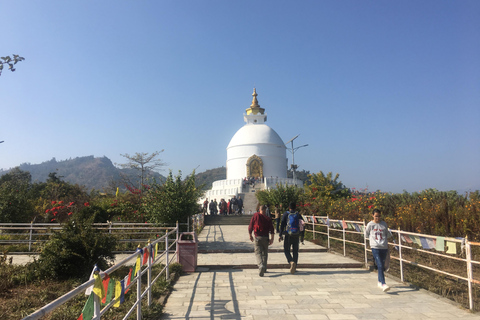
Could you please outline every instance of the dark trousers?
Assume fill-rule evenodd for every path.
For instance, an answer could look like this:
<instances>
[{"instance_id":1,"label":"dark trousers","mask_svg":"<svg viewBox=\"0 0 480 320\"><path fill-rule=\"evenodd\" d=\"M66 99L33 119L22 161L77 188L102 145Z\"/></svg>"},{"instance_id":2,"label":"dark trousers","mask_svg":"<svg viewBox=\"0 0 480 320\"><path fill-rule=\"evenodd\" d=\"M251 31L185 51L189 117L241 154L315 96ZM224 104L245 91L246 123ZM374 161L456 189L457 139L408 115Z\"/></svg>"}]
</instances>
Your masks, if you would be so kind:
<instances>
[{"instance_id":1,"label":"dark trousers","mask_svg":"<svg viewBox=\"0 0 480 320\"><path fill-rule=\"evenodd\" d=\"M293 260L296 264L298 261L299 241L299 237L297 236L291 236L287 234L286 233L284 240L284 253L289 264ZM290 249L292 249L293 257L290 251Z\"/></svg>"},{"instance_id":2,"label":"dark trousers","mask_svg":"<svg viewBox=\"0 0 480 320\"><path fill-rule=\"evenodd\" d=\"M378 249L372 248L372 253L375 260L375 264L377 265L378 271L378 282L385 284L384 269L385 261L388 253L388 249Z\"/></svg>"}]
</instances>

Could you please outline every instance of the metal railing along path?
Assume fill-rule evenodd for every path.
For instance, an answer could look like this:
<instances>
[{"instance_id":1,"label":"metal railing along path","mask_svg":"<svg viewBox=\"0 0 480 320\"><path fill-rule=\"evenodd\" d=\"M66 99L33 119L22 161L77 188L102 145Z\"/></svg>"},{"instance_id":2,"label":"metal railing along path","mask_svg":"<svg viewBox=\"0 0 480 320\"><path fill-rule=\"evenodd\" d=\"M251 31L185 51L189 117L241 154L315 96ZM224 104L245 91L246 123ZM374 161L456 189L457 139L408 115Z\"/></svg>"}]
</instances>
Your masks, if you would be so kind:
<instances>
[{"instance_id":1,"label":"metal railing along path","mask_svg":"<svg viewBox=\"0 0 480 320\"><path fill-rule=\"evenodd\" d=\"M467 237L463 238L442 237L398 230L389 229L396 241L392 243L389 242L390 247L394 247L398 252L398 257L394 255L390 255L391 259L399 260L401 282L404 282L404 275L405 271L404 264L408 264L468 282L468 287L469 305L470 311L474 309L472 284L480 285L480 281L474 278L473 268L480 265L479 261L472 260L472 246L480 248L480 243L469 241ZM331 219L327 216L310 216L304 215L305 225L311 227L304 230L307 232L312 232L314 240L317 234L321 234L327 236L327 248L331 249L330 240L342 241L343 245L343 253L346 257L346 247L347 243L358 245L364 248L364 255L365 267L368 263L368 252L371 252L367 245L367 238L365 232L365 221L352 221ZM406 259L403 254L406 250L419 252L452 260L466 263L466 276L460 276L444 270L442 270ZM452 246L456 246L460 243L462 257L455 256L454 254L445 254L434 251L428 241L424 240L422 243L422 239L431 239L430 244L434 240L441 241L445 241ZM361 235L361 241L350 240L346 238L349 235Z\"/></svg>"},{"instance_id":2,"label":"metal railing along path","mask_svg":"<svg viewBox=\"0 0 480 320\"><path fill-rule=\"evenodd\" d=\"M166 234L147 245L143 250L148 249L152 252L153 248L160 243L165 243L165 248L162 253L158 253L154 259L149 258L145 268L141 268L129 285L125 285L125 291L136 284L136 299L133 305L122 319L127 319L136 309L136 320L142 319L142 314L141 309L143 297L147 296L147 303L149 307L152 302L152 286L160 277L164 273L167 280L170 278L169 271L170 262L176 257L177 250L173 251L172 246L176 248L179 235L179 229L178 225L174 228L169 228L172 230L166 232ZM32 320L37 319L51 312L65 303L77 296L84 293L85 290L94 285L95 280L91 279L38 310L23 319L24 320ZM94 311L93 320L99 320L120 298L114 298L101 309L101 302L99 297L92 292L94 296ZM137 251L126 258L100 274L102 278L110 274L126 264L130 261L142 255L142 251ZM152 281L152 266L159 262L163 258L165 261L165 265ZM142 277L147 274L147 284L145 289L142 293ZM171 234L175 234L175 239L168 239Z\"/></svg>"}]
</instances>

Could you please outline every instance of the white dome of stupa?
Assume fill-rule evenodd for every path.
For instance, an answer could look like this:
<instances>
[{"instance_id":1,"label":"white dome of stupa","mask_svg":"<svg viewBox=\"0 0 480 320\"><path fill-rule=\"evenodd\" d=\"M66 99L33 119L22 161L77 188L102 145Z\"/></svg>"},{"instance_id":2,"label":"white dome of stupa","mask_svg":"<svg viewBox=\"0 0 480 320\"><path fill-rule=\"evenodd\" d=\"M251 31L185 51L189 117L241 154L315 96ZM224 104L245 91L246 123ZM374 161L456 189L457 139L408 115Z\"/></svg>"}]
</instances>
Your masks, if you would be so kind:
<instances>
[{"instance_id":1,"label":"white dome of stupa","mask_svg":"<svg viewBox=\"0 0 480 320\"><path fill-rule=\"evenodd\" d=\"M265 123L267 116L264 109L258 104L256 90L254 88L252 104L246 111L244 118L246 124L235 133L227 147L227 180L232 179L243 179L246 177L266 177L287 178L287 165L286 148L284 142L276 132Z\"/></svg>"},{"instance_id":2,"label":"white dome of stupa","mask_svg":"<svg viewBox=\"0 0 480 320\"><path fill-rule=\"evenodd\" d=\"M212 189L205 192L205 197L209 199L219 199L223 198L227 199L241 194L247 197L249 192L249 188L245 183L245 178L249 177L258 178L260 184L259 188L268 189L277 187L277 185L292 185L303 186L303 181L287 178L287 164L286 148L285 144L279 135L265 123L267 119L267 115L264 108L261 108L258 103L256 89L254 89L252 103L244 115L244 121L247 123L235 133L227 147L227 159L226 166L227 176L225 180L220 180L213 182Z\"/></svg>"}]
</instances>

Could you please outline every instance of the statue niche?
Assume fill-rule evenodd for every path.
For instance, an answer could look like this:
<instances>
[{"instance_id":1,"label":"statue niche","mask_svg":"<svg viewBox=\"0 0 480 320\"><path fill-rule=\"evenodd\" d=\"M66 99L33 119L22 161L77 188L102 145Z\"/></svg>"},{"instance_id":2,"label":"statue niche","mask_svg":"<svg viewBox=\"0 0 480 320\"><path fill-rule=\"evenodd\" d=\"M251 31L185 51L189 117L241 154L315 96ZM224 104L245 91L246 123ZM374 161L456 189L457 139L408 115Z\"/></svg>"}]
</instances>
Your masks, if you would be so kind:
<instances>
[{"instance_id":1,"label":"statue niche","mask_svg":"<svg viewBox=\"0 0 480 320\"><path fill-rule=\"evenodd\" d=\"M263 162L261 158L256 155L252 155L247 161L247 165L246 163L247 169L247 176L250 177L263 177Z\"/></svg>"}]
</instances>

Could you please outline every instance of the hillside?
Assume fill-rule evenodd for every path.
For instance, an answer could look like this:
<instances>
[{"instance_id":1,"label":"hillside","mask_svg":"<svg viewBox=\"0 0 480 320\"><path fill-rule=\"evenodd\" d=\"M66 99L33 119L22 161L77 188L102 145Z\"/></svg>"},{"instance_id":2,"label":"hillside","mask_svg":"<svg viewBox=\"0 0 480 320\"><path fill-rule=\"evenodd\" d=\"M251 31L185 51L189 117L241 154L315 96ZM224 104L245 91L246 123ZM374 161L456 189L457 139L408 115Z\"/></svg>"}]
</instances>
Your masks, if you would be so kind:
<instances>
[{"instance_id":1,"label":"hillside","mask_svg":"<svg viewBox=\"0 0 480 320\"><path fill-rule=\"evenodd\" d=\"M226 179L226 168L224 167L220 167L214 169L206 170L205 172L199 173L195 175L196 183L197 186L204 184L204 190L212 189L211 188L214 181Z\"/></svg>"},{"instance_id":2,"label":"hillside","mask_svg":"<svg viewBox=\"0 0 480 320\"><path fill-rule=\"evenodd\" d=\"M67 182L85 186L87 190L95 189L100 191L115 188L118 186L122 188L121 178L121 174L128 176L131 181L139 181L138 173L130 169L120 169L114 166L110 159L106 157L95 158L93 155L60 161L58 161L54 158L48 161L38 164L23 163L19 167L21 170L30 172L32 178L32 182L46 182L49 173L56 172L58 177ZM150 172L148 176L153 177L159 181L164 181L165 177L155 172ZM7 173L9 171L0 171L0 175Z\"/></svg>"}]
</instances>

